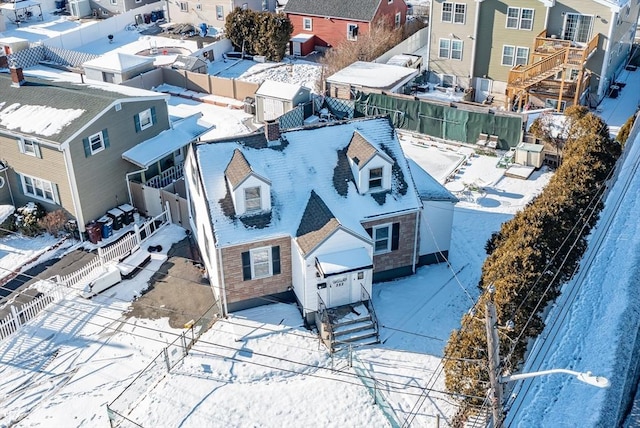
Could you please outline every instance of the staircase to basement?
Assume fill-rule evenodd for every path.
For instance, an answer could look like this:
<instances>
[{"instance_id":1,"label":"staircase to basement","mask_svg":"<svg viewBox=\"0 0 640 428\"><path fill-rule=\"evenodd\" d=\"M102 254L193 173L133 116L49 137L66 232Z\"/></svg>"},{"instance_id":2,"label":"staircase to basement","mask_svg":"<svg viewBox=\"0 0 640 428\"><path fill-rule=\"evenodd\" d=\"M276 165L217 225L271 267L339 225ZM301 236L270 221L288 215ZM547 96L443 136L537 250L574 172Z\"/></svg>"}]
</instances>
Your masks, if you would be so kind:
<instances>
[{"instance_id":1,"label":"staircase to basement","mask_svg":"<svg viewBox=\"0 0 640 428\"><path fill-rule=\"evenodd\" d=\"M379 329L377 319L370 300L333 308L325 309L323 302L316 317L316 323L322 341L332 353L350 347L357 347L379 343Z\"/></svg>"}]
</instances>

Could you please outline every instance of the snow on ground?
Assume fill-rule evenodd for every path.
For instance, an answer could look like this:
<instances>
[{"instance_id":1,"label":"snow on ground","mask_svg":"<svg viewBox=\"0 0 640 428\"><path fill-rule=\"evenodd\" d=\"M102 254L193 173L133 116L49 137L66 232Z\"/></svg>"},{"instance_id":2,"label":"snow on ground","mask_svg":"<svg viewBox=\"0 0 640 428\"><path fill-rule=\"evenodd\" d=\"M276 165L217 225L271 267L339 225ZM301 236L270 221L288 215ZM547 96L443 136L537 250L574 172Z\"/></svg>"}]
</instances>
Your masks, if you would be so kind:
<instances>
[{"instance_id":1,"label":"snow on ground","mask_svg":"<svg viewBox=\"0 0 640 428\"><path fill-rule=\"evenodd\" d=\"M43 235L36 237L29 237L13 234L0 239L0 279L9 275L13 270L38 257L46 252L48 248L56 244L60 240L50 235Z\"/></svg>"}]
</instances>

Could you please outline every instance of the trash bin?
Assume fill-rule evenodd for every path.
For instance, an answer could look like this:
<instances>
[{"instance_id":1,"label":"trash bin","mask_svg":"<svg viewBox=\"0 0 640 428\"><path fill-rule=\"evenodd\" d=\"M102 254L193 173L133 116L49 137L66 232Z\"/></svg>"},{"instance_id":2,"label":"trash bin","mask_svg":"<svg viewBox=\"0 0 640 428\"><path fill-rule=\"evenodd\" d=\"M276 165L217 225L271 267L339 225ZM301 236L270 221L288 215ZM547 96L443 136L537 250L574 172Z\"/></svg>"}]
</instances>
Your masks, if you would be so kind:
<instances>
[{"instance_id":1,"label":"trash bin","mask_svg":"<svg viewBox=\"0 0 640 428\"><path fill-rule=\"evenodd\" d=\"M151 23L151 14L145 14L143 15L144 23L148 24Z\"/></svg>"},{"instance_id":2,"label":"trash bin","mask_svg":"<svg viewBox=\"0 0 640 428\"><path fill-rule=\"evenodd\" d=\"M255 99L251 97L246 97L244 100L244 112L248 114L255 115Z\"/></svg>"},{"instance_id":3,"label":"trash bin","mask_svg":"<svg viewBox=\"0 0 640 428\"><path fill-rule=\"evenodd\" d=\"M142 14L139 14L135 15L135 21L136 25L142 25L144 23L144 19Z\"/></svg>"},{"instance_id":4,"label":"trash bin","mask_svg":"<svg viewBox=\"0 0 640 428\"><path fill-rule=\"evenodd\" d=\"M113 220L108 216L106 215L97 220L97 222L101 227L101 234L103 239L109 238L113 233Z\"/></svg>"},{"instance_id":5,"label":"trash bin","mask_svg":"<svg viewBox=\"0 0 640 428\"><path fill-rule=\"evenodd\" d=\"M107 216L109 216L113 221L113 230L118 230L122 228L123 224L124 213L119 209L117 208L113 208L107 212Z\"/></svg>"},{"instance_id":6,"label":"trash bin","mask_svg":"<svg viewBox=\"0 0 640 428\"><path fill-rule=\"evenodd\" d=\"M128 204L124 204L117 207L124 213L123 219L123 223L124 225L128 225L134 222L134 216L135 208Z\"/></svg>"},{"instance_id":7,"label":"trash bin","mask_svg":"<svg viewBox=\"0 0 640 428\"><path fill-rule=\"evenodd\" d=\"M93 221L86 225L86 231L89 241L93 243L93 244L97 244L102 238L101 233L101 226L97 222Z\"/></svg>"}]
</instances>

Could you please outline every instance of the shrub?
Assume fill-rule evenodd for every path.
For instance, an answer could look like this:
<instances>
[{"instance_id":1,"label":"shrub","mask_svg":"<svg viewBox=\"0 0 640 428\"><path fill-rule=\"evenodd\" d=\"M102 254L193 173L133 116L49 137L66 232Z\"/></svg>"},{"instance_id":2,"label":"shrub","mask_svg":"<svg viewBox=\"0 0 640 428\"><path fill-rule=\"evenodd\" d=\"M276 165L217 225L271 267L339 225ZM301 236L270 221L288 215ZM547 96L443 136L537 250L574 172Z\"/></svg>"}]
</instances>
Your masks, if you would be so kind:
<instances>
[{"instance_id":1,"label":"shrub","mask_svg":"<svg viewBox=\"0 0 640 428\"><path fill-rule=\"evenodd\" d=\"M38 221L38 226L43 229L48 233L52 235L57 237L61 232L65 231L65 227L68 220L66 213L60 209L55 211L50 212Z\"/></svg>"},{"instance_id":2,"label":"shrub","mask_svg":"<svg viewBox=\"0 0 640 428\"><path fill-rule=\"evenodd\" d=\"M15 223L15 229L19 232L27 236L35 236L41 233L42 230L38 224L39 220L45 216L45 209L38 203L29 202L24 206L17 208L15 215L14 213Z\"/></svg>"}]
</instances>

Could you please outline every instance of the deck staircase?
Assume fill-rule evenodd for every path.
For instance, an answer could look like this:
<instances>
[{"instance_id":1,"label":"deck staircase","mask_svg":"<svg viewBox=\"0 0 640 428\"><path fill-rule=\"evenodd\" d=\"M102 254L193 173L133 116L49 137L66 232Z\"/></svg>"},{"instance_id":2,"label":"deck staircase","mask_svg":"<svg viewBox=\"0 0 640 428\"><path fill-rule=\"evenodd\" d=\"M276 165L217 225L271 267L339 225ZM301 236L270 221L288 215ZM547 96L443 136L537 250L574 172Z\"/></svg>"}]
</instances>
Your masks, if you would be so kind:
<instances>
[{"instance_id":1,"label":"deck staircase","mask_svg":"<svg viewBox=\"0 0 640 428\"><path fill-rule=\"evenodd\" d=\"M582 76L587 62L597 49L599 41L599 35L597 35L584 46L576 46L571 41L547 37L545 30L536 37L530 64L526 65L518 65L510 70L507 83L507 104L515 98L525 95L529 88L557 75L564 70L573 69L580 69L580 88L576 88L576 94L582 93L582 86L586 86L586 82L582 82Z\"/></svg>"},{"instance_id":2,"label":"deck staircase","mask_svg":"<svg viewBox=\"0 0 640 428\"><path fill-rule=\"evenodd\" d=\"M322 341L332 353L350 347L356 347L380 343L378 322L370 299L363 301L333 308L326 308L319 295L320 309L316 316L316 324Z\"/></svg>"}]
</instances>

